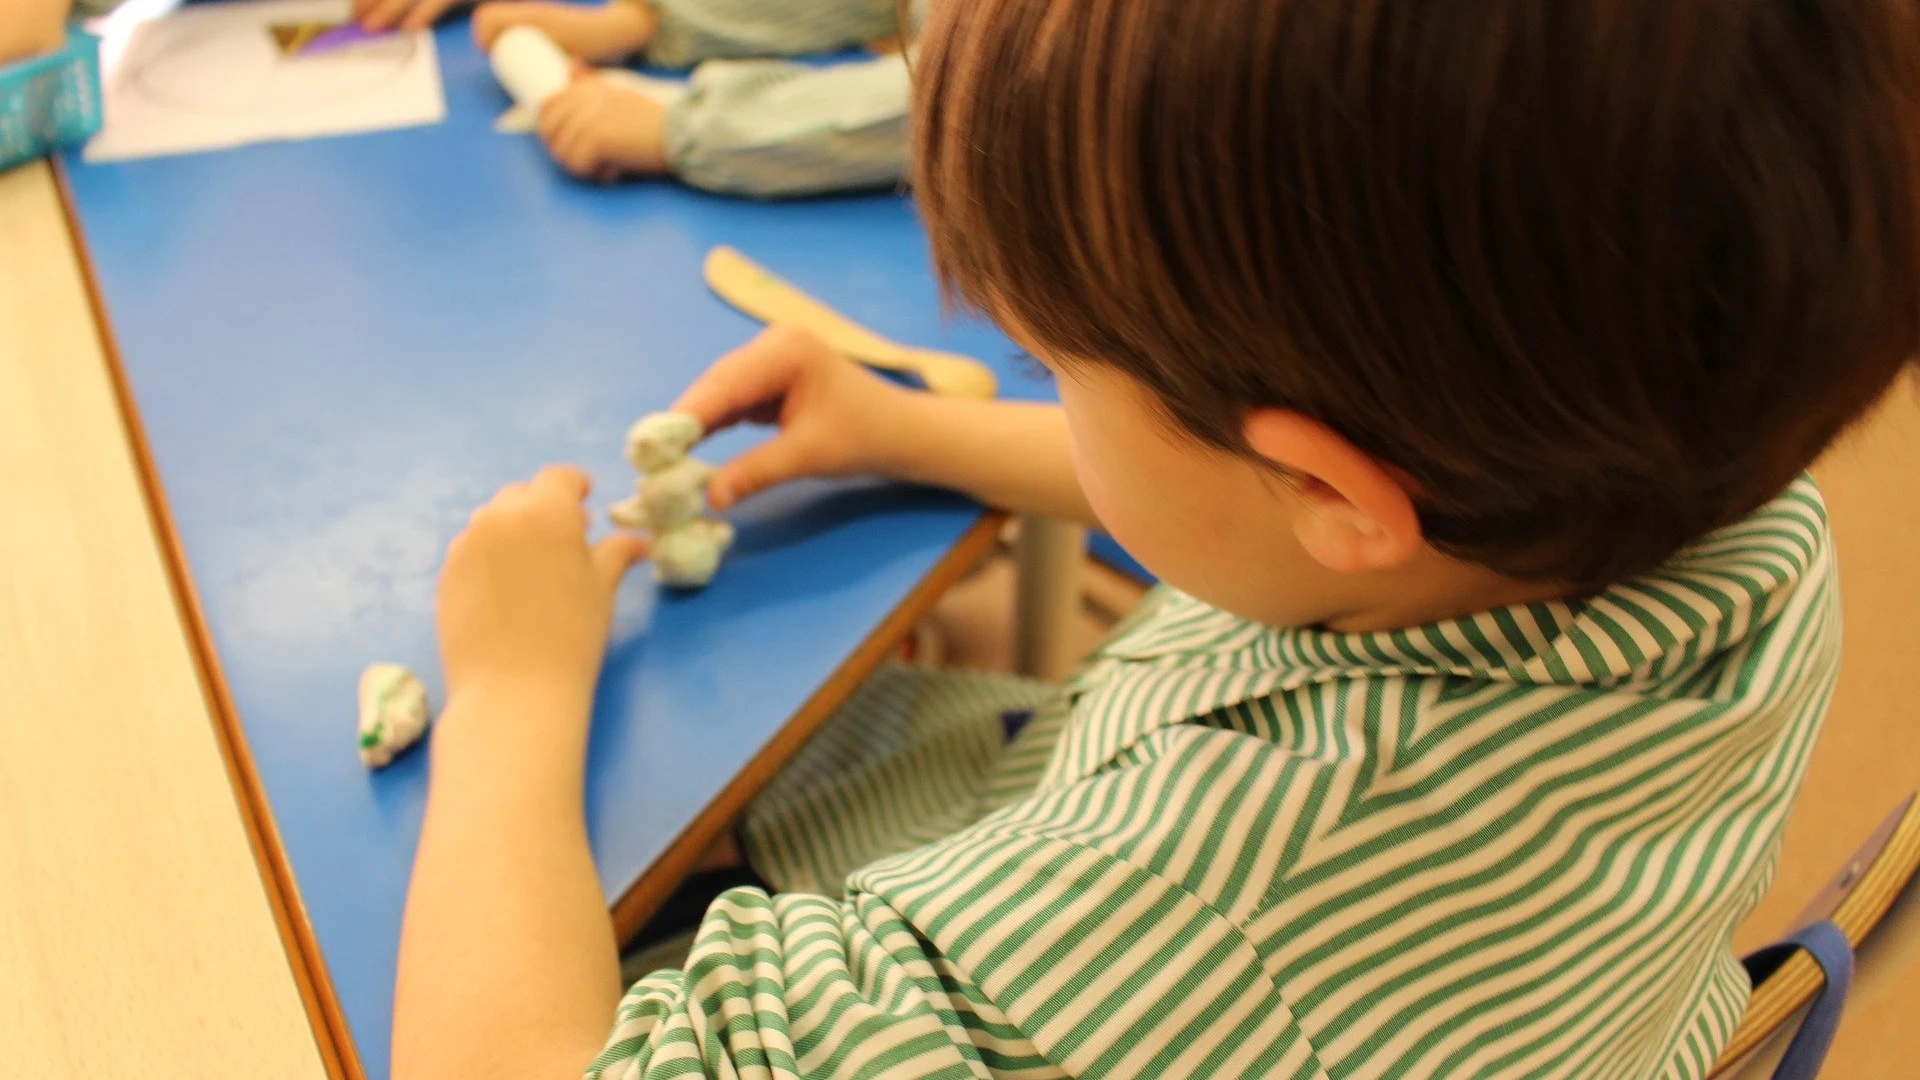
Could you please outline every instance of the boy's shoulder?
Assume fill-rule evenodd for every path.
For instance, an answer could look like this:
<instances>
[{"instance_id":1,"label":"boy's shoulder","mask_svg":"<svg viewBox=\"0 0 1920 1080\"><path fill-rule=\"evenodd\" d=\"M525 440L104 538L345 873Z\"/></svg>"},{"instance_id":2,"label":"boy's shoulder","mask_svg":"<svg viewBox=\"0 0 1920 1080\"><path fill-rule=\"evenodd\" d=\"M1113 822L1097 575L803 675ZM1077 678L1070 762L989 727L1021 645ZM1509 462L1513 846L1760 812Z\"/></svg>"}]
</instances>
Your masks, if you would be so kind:
<instances>
[{"instance_id":1,"label":"boy's shoulder","mask_svg":"<svg viewBox=\"0 0 1920 1080\"><path fill-rule=\"evenodd\" d=\"M862 871L859 887L913 900L957 963L1044 981L1059 974L1049 953L987 954L974 940L1006 941L1005 920L1032 912L1034 941L1077 911L1121 913L1123 927L1090 915L1074 948L1100 952L1103 971L1168 982L1228 980L1265 1009L1272 1047L1317 1057L1330 1075L1367 1074L1420 1060L1437 1076L1467 1073L1420 1057L1419 1047L1443 1038L1478 1058L1541 1052L1586 1061L1589 1022L1633 1015L1655 972L1659 1018L1609 1041L1651 1075L1684 1041L1717 1048L1726 1034L1713 1025L1744 1007L1745 986L1725 940L1767 880L1786 808L1805 765L1837 658L1830 547L1818 491L1801 481L1747 520L1703 540L1660 571L1574 604L1536 605L1378 635L1335 635L1261 627L1165 591L1080 674L1045 777L1032 794L935 847ZM1056 1017L1023 1014L1017 993L1005 1000L1014 1023L1045 1046ZM1169 1025L1210 1023L1203 1007L1165 1002ZM1073 1024L1096 1024L1115 1002L1077 1000ZM981 904L980 881L1005 882L1005 904ZM1366 1029L1406 1033L1393 1047L1353 1035ZM1447 988L1523 986L1492 998Z\"/></svg>"}]
</instances>

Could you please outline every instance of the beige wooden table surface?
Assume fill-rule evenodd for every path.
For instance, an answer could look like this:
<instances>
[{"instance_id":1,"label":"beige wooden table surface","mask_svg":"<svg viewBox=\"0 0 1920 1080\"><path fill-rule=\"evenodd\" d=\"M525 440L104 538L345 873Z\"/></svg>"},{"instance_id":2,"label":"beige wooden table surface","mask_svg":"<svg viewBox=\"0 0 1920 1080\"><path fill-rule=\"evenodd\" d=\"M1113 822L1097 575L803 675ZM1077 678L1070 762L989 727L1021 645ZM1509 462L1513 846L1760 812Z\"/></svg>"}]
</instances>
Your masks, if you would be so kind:
<instances>
[{"instance_id":1,"label":"beige wooden table surface","mask_svg":"<svg viewBox=\"0 0 1920 1080\"><path fill-rule=\"evenodd\" d=\"M322 1078L328 1074L263 882L177 611L51 172L40 163L0 174L0 1075L24 1078Z\"/></svg>"}]
</instances>

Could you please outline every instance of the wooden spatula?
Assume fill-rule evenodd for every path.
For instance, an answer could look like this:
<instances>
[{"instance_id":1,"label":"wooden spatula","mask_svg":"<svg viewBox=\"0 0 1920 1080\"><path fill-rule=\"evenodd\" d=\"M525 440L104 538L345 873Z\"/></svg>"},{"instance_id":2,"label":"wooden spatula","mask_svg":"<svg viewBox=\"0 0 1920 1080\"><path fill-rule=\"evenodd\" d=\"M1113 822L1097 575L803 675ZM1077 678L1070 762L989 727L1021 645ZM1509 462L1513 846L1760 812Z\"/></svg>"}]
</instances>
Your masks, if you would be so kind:
<instances>
[{"instance_id":1,"label":"wooden spatula","mask_svg":"<svg viewBox=\"0 0 1920 1080\"><path fill-rule=\"evenodd\" d=\"M994 372L976 360L955 354L905 346L873 333L790 285L729 246L717 246L708 253L703 276L714 292L744 313L767 323L781 322L805 327L847 357L869 366L914 374L934 393L956 397L993 398L998 390Z\"/></svg>"}]
</instances>

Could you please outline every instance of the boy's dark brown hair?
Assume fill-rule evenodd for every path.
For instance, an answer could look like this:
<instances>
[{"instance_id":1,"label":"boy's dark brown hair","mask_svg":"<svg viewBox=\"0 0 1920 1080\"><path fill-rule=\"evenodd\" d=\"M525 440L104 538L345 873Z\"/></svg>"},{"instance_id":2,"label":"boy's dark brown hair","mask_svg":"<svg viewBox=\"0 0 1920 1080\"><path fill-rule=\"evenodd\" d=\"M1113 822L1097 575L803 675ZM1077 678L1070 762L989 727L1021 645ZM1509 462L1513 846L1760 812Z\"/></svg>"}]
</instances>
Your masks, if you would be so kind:
<instances>
[{"instance_id":1,"label":"boy's dark brown hair","mask_svg":"<svg viewBox=\"0 0 1920 1080\"><path fill-rule=\"evenodd\" d=\"M1427 537L1443 550L1517 576L1599 585L1654 567L1701 534L1742 517L1777 493L1893 382L1920 337L1920 19L1910 0L937 0L916 61L915 182L948 295L991 314L1064 363L1110 364L1146 384L1179 429L1211 445L1246 453L1240 426L1250 406L1285 406L1318 419L1413 480Z\"/></svg>"}]
</instances>

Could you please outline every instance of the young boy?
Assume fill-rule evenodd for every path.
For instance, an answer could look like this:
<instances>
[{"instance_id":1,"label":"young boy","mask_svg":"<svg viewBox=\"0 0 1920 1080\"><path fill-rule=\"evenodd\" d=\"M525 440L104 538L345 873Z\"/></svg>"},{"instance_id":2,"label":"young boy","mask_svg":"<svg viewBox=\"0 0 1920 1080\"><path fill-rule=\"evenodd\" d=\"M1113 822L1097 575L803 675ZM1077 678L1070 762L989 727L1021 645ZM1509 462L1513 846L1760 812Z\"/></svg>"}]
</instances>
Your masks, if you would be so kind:
<instances>
[{"instance_id":1,"label":"young boy","mask_svg":"<svg viewBox=\"0 0 1920 1080\"><path fill-rule=\"evenodd\" d=\"M558 468L499 494L449 549L438 610L449 692L402 946L394 1038L397 1075L952 1077L1702 1077L1741 1018L1749 988L1729 936L1769 883L1779 834L1835 676L1839 621L1831 545L1805 466L1894 381L1920 337L1920 17L1904 0L1497 0L1435 5L1366 0L960 0L936 4L916 68L914 168L937 268L955 297L989 314L1058 374L1062 408L941 400L892 387L795 332L775 330L718 363L680 402L710 427L774 421L778 435L722 468L711 490L721 507L794 476L872 473L960 489L994 505L1097 521L1168 584L1058 690L893 673L875 682L751 813L742 831L749 860L780 892L733 890L712 905L685 970L649 974L618 997L615 950L581 824L584 742L614 581L641 550L629 536L584 544L581 474Z\"/></svg>"}]
</instances>

